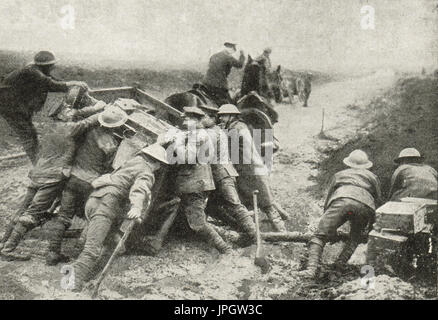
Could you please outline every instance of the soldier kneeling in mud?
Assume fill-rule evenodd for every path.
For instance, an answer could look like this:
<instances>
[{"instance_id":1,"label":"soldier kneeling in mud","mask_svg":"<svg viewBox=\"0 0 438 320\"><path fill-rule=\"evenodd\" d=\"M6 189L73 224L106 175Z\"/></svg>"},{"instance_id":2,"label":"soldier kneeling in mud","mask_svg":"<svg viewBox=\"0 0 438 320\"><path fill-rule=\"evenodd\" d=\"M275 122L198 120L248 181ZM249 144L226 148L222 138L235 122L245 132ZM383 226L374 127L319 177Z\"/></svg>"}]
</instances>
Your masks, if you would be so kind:
<instances>
[{"instance_id":1,"label":"soldier kneeling in mud","mask_svg":"<svg viewBox=\"0 0 438 320\"><path fill-rule=\"evenodd\" d=\"M92 278L105 246L117 232L112 232L124 218L125 208L130 207L126 217L140 222L144 219L143 214L151 202L151 191L155 181L155 172L163 165L169 164L165 150L160 144L153 144L143 149L133 158L129 160L119 168L110 174L106 174L96 179L92 183L94 190L91 194L86 204L85 213L89 222L84 249L73 264L75 279L73 291L81 291L85 283Z\"/></svg>"},{"instance_id":2,"label":"soldier kneeling in mud","mask_svg":"<svg viewBox=\"0 0 438 320\"><path fill-rule=\"evenodd\" d=\"M29 173L30 183L24 201L7 228L2 240L4 244L0 254L4 258L8 260L29 260L31 256L14 251L27 232L47 221L47 213L55 201L61 194L67 179L70 175L71 167L77 147L78 141L85 133L99 125L97 113L103 110L106 104L101 101L92 106L78 110L74 110L64 103L57 105L48 113L51 121L41 136L41 146L38 151L36 163ZM75 121L75 120L90 116L83 120Z\"/></svg>"},{"instance_id":3,"label":"soldier kneeling in mud","mask_svg":"<svg viewBox=\"0 0 438 320\"><path fill-rule=\"evenodd\" d=\"M327 242L337 242L337 229L349 220L350 224L350 239L345 245L334 265L336 269L343 269L361 241L362 243L363 233L368 232L374 221L376 205L377 206L382 204L379 178L368 170L373 164L369 161L366 153L360 150L354 150L348 157L343 160L344 164L350 167L335 174L330 183L328 193L324 207L324 213L319 223L318 228L313 237L309 242L308 253L307 270L301 271L301 275L307 278L316 278L317 276L324 247Z\"/></svg>"}]
</instances>

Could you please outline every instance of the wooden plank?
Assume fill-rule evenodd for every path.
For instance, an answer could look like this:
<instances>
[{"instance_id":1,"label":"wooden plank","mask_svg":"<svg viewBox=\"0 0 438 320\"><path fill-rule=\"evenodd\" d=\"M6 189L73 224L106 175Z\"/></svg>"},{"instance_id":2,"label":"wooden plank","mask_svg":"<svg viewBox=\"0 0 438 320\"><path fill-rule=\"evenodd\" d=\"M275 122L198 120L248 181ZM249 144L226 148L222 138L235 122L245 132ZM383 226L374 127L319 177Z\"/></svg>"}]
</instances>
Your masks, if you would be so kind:
<instances>
[{"instance_id":1,"label":"wooden plank","mask_svg":"<svg viewBox=\"0 0 438 320\"><path fill-rule=\"evenodd\" d=\"M118 87L116 88L108 88L94 89L89 91L89 94L95 98L99 100L101 100L107 103L110 103L115 101L116 99L121 98L126 98L135 99L135 88L133 87Z\"/></svg>"},{"instance_id":2,"label":"wooden plank","mask_svg":"<svg viewBox=\"0 0 438 320\"><path fill-rule=\"evenodd\" d=\"M172 115L177 117L181 117L183 113L164 102L156 98L140 89L136 88L136 90L137 100L141 103L148 103L157 108L162 109L163 109L168 113Z\"/></svg>"},{"instance_id":3,"label":"wooden plank","mask_svg":"<svg viewBox=\"0 0 438 320\"><path fill-rule=\"evenodd\" d=\"M19 158L22 158L27 156L26 153L22 152L24 153L12 154L14 155L4 156L0 157L0 161L11 160Z\"/></svg>"}]
</instances>

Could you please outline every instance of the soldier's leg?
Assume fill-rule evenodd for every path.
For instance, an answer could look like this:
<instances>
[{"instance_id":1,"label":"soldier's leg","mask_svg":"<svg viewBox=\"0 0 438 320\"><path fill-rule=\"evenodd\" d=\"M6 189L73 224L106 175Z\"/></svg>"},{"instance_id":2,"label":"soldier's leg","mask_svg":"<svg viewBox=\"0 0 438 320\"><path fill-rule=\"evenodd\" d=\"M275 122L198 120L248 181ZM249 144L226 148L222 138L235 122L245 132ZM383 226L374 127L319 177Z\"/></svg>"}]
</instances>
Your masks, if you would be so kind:
<instances>
[{"instance_id":1,"label":"soldier's leg","mask_svg":"<svg viewBox=\"0 0 438 320\"><path fill-rule=\"evenodd\" d=\"M78 210L82 210L84 206L82 204L88 197L92 190L92 186L88 183L72 176L68 181L63 192L61 200L61 205L58 216L51 221L50 228L48 252L46 258L46 263L49 265L55 265L60 262L67 262L69 258L61 254L61 247L65 232L71 225L72 220Z\"/></svg>"},{"instance_id":2,"label":"soldier's leg","mask_svg":"<svg viewBox=\"0 0 438 320\"><path fill-rule=\"evenodd\" d=\"M33 164L35 164L37 156L38 149L38 145L37 132L32 122L32 118L25 115L18 114L20 115L8 116L9 115L3 116L18 137L23 147L23 148Z\"/></svg>"},{"instance_id":3,"label":"soldier's leg","mask_svg":"<svg viewBox=\"0 0 438 320\"><path fill-rule=\"evenodd\" d=\"M373 220L374 214L372 209L352 199L348 199L349 205L345 206L344 212L345 210L347 213L347 220L350 221L351 226L350 231L350 240L345 243L343 249L335 262L335 267L341 268L345 266L353 254L357 247L364 237L364 233L368 231L367 229L369 222Z\"/></svg>"},{"instance_id":4,"label":"soldier's leg","mask_svg":"<svg viewBox=\"0 0 438 320\"><path fill-rule=\"evenodd\" d=\"M22 258L19 254L13 252L27 232L40 225L42 221L42 217L51 206L53 202L59 194L62 189L62 183L51 183L39 187L30 205L19 219L13 229L9 238L5 243L1 252L2 256L6 256L10 259L27 260L28 256Z\"/></svg>"},{"instance_id":5,"label":"soldier's leg","mask_svg":"<svg viewBox=\"0 0 438 320\"><path fill-rule=\"evenodd\" d=\"M217 191L219 191L224 202L226 208L232 216L237 222L242 231L248 235L251 240L255 240L256 234L255 225L253 220L250 214L245 206L241 202L237 191L235 182L235 178L231 177L226 177L217 183Z\"/></svg>"},{"instance_id":6,"label":"soldier's leg","mask_svg":"<svg viewBox=\"0 0 438 320\"><path fill-rule=\"evenodd\" d=\"M206 192L201 192L197 193L185 194L180 195L182 208L191 229L202 236L222 253L226 253L230 252L231 248L222 238L211 225L206 220L205 210L206 206L206 202L208 195Z\"/></svg>"},{"instance_id":7,"label":"soldier's leg","mask_svg":"<svg viewBox=\"0 0 438 320\"><path fill-rule=\"evenodd\" d=\"M324 246L329 241L336 241L337 235L337 229L347 221L347 212L345 206L346 204L344 199L340 199L333 201L324 213L319 223L318 228L308 245L308 256L307 269L301 272L304 277L310 278L314 278L317 276L321 261Z\"/></svg>"},{"instance_id":8,"label":"soldier's leg","mask_svg":"<svg viewBox=\"0 0 438 320\"><path fill-rule=\"evenodd\" d=\"M117 216L121 211L119 202L113 195L108 194L100 198L91 197L87 202L85 210L89 222L85 244L81 253L73 265L75 274L75 286L74 290L78 291L82 289L84 282L89 281L98 262L98 260L104 248L104 244L107 237Z\"/></svg>"},{"instance_id":9,"label":"soldier's leg","mask_svg":"<svg viewBox=\"0 0 438 320\"><path fill-rule=\"evenodd\" d=\"M30 226L33 228L43 223L45 218L46 214L58 196L60 196L64 187L65 183L64 181L61 182L49 183L38 186L38 189L28 207L23 214L18 220L24 224Z\"/></svg>"},{"instance_id":10,"label":"soldier's leg","mask_svg":"<svg viewBox=\"0 0 438 320\"><path fill-rule=\"evenodd\" d=\"M252 176L239 176L237 179L237 183L238 191L243 203L247 206L252 206L252 194L254 190L259 190L258 201L258 205L261 210L266 214L274 229L276 231L282 232L287 231L285 224L280 215L274 207L273 204L273 196L270 187L269 176L258 175L260 176L250 175Z\"/></svg>"},{"instance_id":11,"label":"soldier's leg","mask_svg":"<svg viewBox=\"0 0 438 320\"><path fill-rule=\"evenodd\" d=\"M0 241L0 250L3 246L3 245L8 239L16 223L28 207L32 201L38 189L30 184L27 189L25 196L16 212L13 215L10 221L7 225L5 229L5 231L1 240Z\"/></svg>"}]
</instances>

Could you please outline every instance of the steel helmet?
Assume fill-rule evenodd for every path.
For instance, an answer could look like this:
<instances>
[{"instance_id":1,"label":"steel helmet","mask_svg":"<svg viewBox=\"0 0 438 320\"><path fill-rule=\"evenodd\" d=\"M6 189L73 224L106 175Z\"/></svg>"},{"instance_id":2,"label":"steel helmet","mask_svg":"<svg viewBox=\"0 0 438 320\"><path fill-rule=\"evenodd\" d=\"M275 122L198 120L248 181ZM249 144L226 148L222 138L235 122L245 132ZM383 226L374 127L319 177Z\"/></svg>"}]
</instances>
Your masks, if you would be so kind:
<instances>
[{"instance_id":1,"label":"steel helmet","mask_svg":"<svg viewBox=\"0 0 438 320\"><path fill-rule=\"evenodd\" d=\"M343 163L352 168L359 168L367 169L372 167L373 163L369 160L367 154L363 151L358 149L353 151L352 151L348 157L344 158Z\"/></svg>"},{"instance_id":2,"label":"steel helmet","mask_svg":"<svg viewBox=\"0 0 438 320\"><path fill-rule=\"evenodd\" d=\"M191 114L195 115L199 117L201 117L205 116L205 113L200 108L196 107L185 107L183 108L184 114Z\"/></svg>"},{"instance_id":3,"label":"steel helmet","mask_svg":"<svg viewBox=\"0 0 438 320\"><path fill-rule=\"evenodd\" d=\"M163 148L159 143L155 143L144 148L141 151L151 157L161 162L166 164L170 164L168 160L167 155L166 149Z\"/></svg>"},{"instance_id":4,"label":"steel helmet","mask_svg":"<svg viewBox=\"0 0 438 320\"><path fill-rule=\"evenodd\" d=\"M34 64L37 65L43 66L46 65L52 65L56 63L57 61L53 53L49 51L39 51L34 57Z\"/></svg>"},{"instance_id":5,"label":"steel helmet","mask_svg":"<svg viewBox=\"0 0 438 320\"><path fill-rule=\"evenodd\" d=\"M224 43L224 46L227 47L234 47L234 49L237 45L237 43L230 41L228 41Z\"/></svg>"},{"instance_id":6,"label":"steel helmet","mask_svg":"<svg viewBox=\"0 0 438 320\"><path fill-rule=\"evenodd\" d=\"M224 104L219 108L218 115L229 114L239 114L241 113L235 105L231 104Z\"/></svg>"},{"instance_id":7,"label":"steel helmet","mask_svg":"<svg viewBox=\"0 0 438 320\"><path fill-rule=\"evenodd\" d=\"M265 48L263 52L271 54L269 53L272 53L272 49L270 47L266 47L268 48Z\"/></svg>"},{"instance_id":8,"label":"steel helmet","mask_svg":"<svg viewBox=\"0 0 438 320\"><path fill-rule=\"evenodd\" d=\"M395 164L396 163L399 163L401 159L410 158L412 158L423 159L423 158L417 149L413 148L406 148L401 151L396 159L394 159Z\"/></svg>"},{"instance_id":9,"label":"steel helmet","mask_svg":"<svg viewBox=\"0 0 438 320\"><path fill-rule=\"evenodd\" d=\"M108 108L107 108L102 112L99 114L98 119L99 123L104 127L109 128L114 128L119 127L126 123L128 119L128 115L122 110L118 107L112 106Z\"/></svg>"}]
</instances>

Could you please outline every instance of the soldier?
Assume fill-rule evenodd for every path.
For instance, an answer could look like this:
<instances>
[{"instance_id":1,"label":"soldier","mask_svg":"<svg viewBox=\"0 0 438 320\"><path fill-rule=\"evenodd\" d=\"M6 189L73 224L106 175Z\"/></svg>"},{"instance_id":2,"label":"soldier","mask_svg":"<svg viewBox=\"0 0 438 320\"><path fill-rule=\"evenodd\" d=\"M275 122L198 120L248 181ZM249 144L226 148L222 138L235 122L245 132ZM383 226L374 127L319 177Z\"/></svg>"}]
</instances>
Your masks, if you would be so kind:
<instances>
[{"instance_id":1,"label":"soldier","mask_svg":"<svg viewBox=\"0 0 438 320\"><path fill-rule=\"evenodd\" d=\"M205 212L208 196L210 191L215 190L215 186L211 166L206 163L189 163L189 153L196 154L198 150L201 146L196 145L191 141L190 134L201 144L206 142L209 138L208 134L202 135L206 131L200 130L203 126L201 121L205 114L203 111L196 107L184 107L184 114L183 129L188 130L188 141L183 141L179 138L175 143L177 153L184 156L184 164L179 164L177 168L177 173L175 182L177 195L181 200L181 207L187 219L189 225L191 229L203 237L222 253L229 253L231 248L207 221Z\"/></svg>"},{"instance_id":2,"label":"soldier","mask_svg":"<svg viewBox=\"0 0 438 320\"><path fill-rule=\"evenodd\" d=\"M258 63L264 67L266 73L270 72L272 66L270 58L270 54L272 53L272 49L270 48L265 48L262 54L255 59Z\"/></svg>"},{"instance_id":3,"label":"soldier","mask_svg":"<svg viewBox=\"0 0 438 320\"><path fill-rule=\"evenodd\" d=\"M232 67L239 69L243 67L245 59L244 53L241 49L239 60L235 59L232 55L236 52L236 44L228 42L224 42L225 49L211 56L207 72L201 83L207 88L212 99L216 102L218 106L232 102L228 89L228 82L227 78L231 71Z\"/></svg>"},{"instance_id":4,"label":"soldier","mask_svg":"<svg viewBox=\"0 0 438 320\"><path fill-rule=\"evenodd\" d=\"M85 213L89 222L84 249L73 264L75 279L73 291L81 291L85 281L90 280L104 246L106 238L112 234L111 229L119 225L127 211L126 218L140 221L144 218L142 214L149 206L151 201L151 191L155 181L155 172L164 164L169 164L166 153L163 147L157 144L153 144L143 149L133 158L129 160L112 173L103 175L92 182L93 190L86 204ZM129 207L128 211L124 209Z\"/></svg>"},{"instance_id":5,"label":"soldier","mask_svg":"<svg viewBox=\"0 0 438 320\"><path fill-rule=\"evenodd\" d=\"M279 214L275 209L273 205L273 197L270 186L268 171L254 144L252 137L247 125L238 118L240 112L235 105L227 104L221 106L218 113L222 128L227 130L232 141L232 136L238 136L239 140L239 153L238 164L233 158L233 150L230 150L232 161L239 175L237 179L237 187L240 195L245 205L249 206L252 202L252 195L254 190L259 190L259 206L266 214L276 231L286 231L285 225ZM234 145L231 140L230 149Z\"/></svg>"},{"instance_id":6,"label":"soldier","mask_svg":"<svg viewBox=\"0 0 438 320\"><path fill-rule=\"evenodd\" d=\"M119 145L120 141L113 133L127 121L128 117L126 113L117 107L112 107L99 114L98 120L101 126L90 130L85 136L84 142L78 147L73 164L70 177L67 182L62 195L61 202L61 206L58 214L52 221L49 237L49 249L46 259L46 265L55 265L60 262L67 262L69 259L61 254L61 246L65 231L70 227L72 219L76 212L83 212L85 203L93 189L91 184L93 180L110 171L113 159Z\"/></svg>"},{"instance_id":7,"label":"soldier","mask_svg":"<svg viewBox=\"0 0 438 320\"><path fill-rule=\"evenodd\" d=\"M85 106L80 109L71 109L71 105L66 102L69 100L68 98L60 104L54 104L48 113L49 117L56 117L62 109L67 108L64 112L73 121L79 121L98 112L102 111L106 104L88 96ZM31 183L28 187L24 199L8 224L1 240L0 241L0 250L9 237L12 231L14 226L18 219L30 205L38 189L38 183ZM53 133L50 131L42 133L42 148L47 151L51 146L52 140L51 136ZM50 211L56 208L56 201L50 208ZM42 152L39 153L46 154L46 151ZM61 184L64 181L60 181Z\"/></svg>"},{"instance_id":8,"label":"soldier","mask_svg":"<svg viewBox=\"0 0 438 320\"><path fill-rule=\"evenodd\" d=\"M344 164L350 167L335 174L330 183L328 193L324 207L324 213L319 223L318 228L313 237L309 242L307 270L301 271L302 275L308 278L315 278L317 275L324 246L328 241L337 242L337 229L346 222L350 221L351 228L350 235L350 239L345 245L342 251L335 262L335 267L342 268L348 261L361 241L363 234L374 221L376 207L382 203L380 187L380 183L376 175L368 170L373 164L369 161L366 153L360 150L354 150L348 157L343 160Z\"/></svg>"},{"instance_id":9,"label":"soldier","mask_svg":"<svg viewBox=\"0 0 438 320\"><path fill-rule=\"evenodd\" d=\"M245 233L241 239L244 245L254 242L256 234L255 225L250 214L247 209L242 203L239 197L236 186L236 178L238 174L230 160L228 146L228 139L226 135L215 122L216 116L218 109L207 106L199 106L205 113L204 117L201 121L204 127L211 136L212 141L217 141L215 153L217 163L211 164L212 173L217 190L212 192L209 197L207 210L208 212L210 208L216 210L221 204L237 225Z\"/></svg>"},{"instance_id":10,"label":"soldier","mask_svg":"<svg viewBox=\"0 0 438 320\"><path fill-rule=\"evenodd\" d=\"M394 161L398 166L391 178L391 185L389 193L390 201L400 201L401 198L408 197L413 197L433 199L437 200L437 171L428 165L423 163L424 159L415 148L406 148L401 151L399 155Z\"/></svg>"},{"instance_id":11,"label":"soldier","mask_svg":"<svg viewBox=\"0 0 438 320\"><path fill-rule=\"evenodd\" d=\"M41 51L36 54L32 63L7 75L3 83L8 86L6 95L0 103L0 115L4 118L20 140L26 153L34 165L35 164L38 147L37 133L32 121L33 114L41 110L44 105L48 92L67 92L68 88L74 86L79 86L88 89L87 83L78 81L71 81L65 82L54 79L50 74L54 67L57 61L52 53L48 51Z\"/></svg>"},{"instance_id":12,"label":"soldier","mask_svg":"<svg viewBox=\"0 0 438 320\"><path fill-rule=\"evenodd\" d=\"M259 94L263 96L268 99L270 99L273 97L273 93L270 85L268 82L269 73L271 72L271 64L270 55L272 51L271 48L265 48L262 54L254 60L260 65L261 65L264 75L264 76L260 78L260 90Z\"/></svg>"},{"instance_id":13,"label":"soldier","mask_svg":"<svg viewBox=\"0 0 438 320\"><path fill-rule=\"evenodd\" d=\"M9 260L27 260L31 258L27 255L24 255L14 251L20 241L27 232L44 222L46 213L52 205L56 198L61 194L66 180L70 174L71 167L77 147L77 139L89 130L99 125L97 113L83 120L74 122L74 112L69 108L61 104L51 111L51 118L52 122L46 131L42 133L41 141L42 141L35 166L29 171L30 184L28 188L28 194L25 198L29 200L28 206L26 203L26 209L21 216L17 217L17 223L11 224L13 228L0 253L0 255ZM99 103L95 106L90 108L96 112L103 110L105 103ZM76 115L81 112L77 111Z\"/></svg>"}]
</instances>

